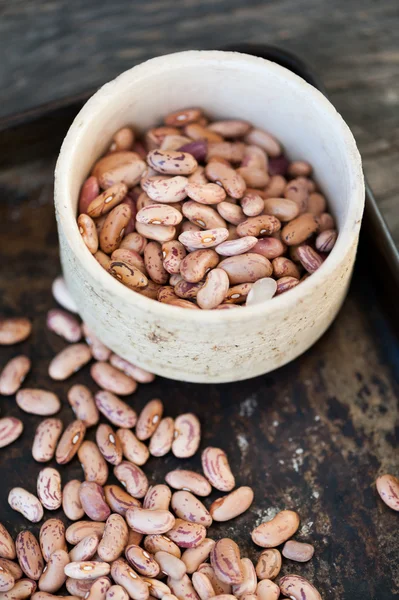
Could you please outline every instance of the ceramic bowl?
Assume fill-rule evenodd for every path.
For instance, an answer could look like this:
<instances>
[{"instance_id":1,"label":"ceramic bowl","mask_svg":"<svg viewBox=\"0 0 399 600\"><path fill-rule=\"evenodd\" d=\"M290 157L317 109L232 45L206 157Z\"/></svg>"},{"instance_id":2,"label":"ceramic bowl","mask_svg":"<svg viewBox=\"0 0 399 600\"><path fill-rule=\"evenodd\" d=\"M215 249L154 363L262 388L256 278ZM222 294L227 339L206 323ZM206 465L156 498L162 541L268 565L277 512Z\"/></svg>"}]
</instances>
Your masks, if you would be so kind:
<instances>
[{"instance_id":1,"label":"ceramic bowl","mask_svg":"<svg viewBox=\"0 0 399 600\"><path fill-rule=\"evenodd\" d=\"M306 351L327 329L337 314L347 291L355 258L364 203L364 185L360 158L355 141L348 127L332 105L322 94L291 72L267 60L239 53L215 51L189 51L152 59L129 70L104 86L86 103L73 122L62 145L55 173L55 203L64 276L81 316L107 346L126 359L159 375L175 379L194 382L224 382L241 380L274 370ZM133 125L135 130L142 131L158 123L167 112L191 106L200 106L212 118L241 118L269 131L282 141L289 159L305 159L313 165L316 180L328 198L330 209L337 221L339 233L334 249L317 272L292 290L261 305L225 311L193 311L157 302L124 287L101 267L85 247L76 224L76 213L79 190L94 163L107 148L114 132L125 125Z\"/></svg>"}]
</instances>

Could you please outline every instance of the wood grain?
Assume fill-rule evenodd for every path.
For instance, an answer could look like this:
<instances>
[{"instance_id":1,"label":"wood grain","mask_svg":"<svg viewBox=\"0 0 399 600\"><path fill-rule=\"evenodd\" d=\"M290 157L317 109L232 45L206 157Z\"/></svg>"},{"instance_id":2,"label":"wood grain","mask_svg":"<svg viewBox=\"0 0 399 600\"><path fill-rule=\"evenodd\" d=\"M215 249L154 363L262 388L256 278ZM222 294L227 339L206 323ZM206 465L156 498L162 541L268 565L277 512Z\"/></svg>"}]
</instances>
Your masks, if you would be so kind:
<instances>
[{"instance_id":1,"label":"wood grain","mask_svg":"<svg viewBox=\"0 0 399 600\"><path fill-rule=\"evenodd\" d=\"M0 115L10 114L50 100L98 86L137 63L153 56L186 49L216 48L239 42L263 42L279 45L296 53L315 67L325 81L330 97L353 130L363 156L366 172L388 223L399 246L399 226L397 162L399 151L399 56L398 43L399 12L396 0L377 2L373 0L336 0L332 3L315 0L282 0L278 2L253 0L182 0L178 3L165 0L115 0L109 3L92 0L44 0L40 1L14 0L0 6L0 45L2 80L0 92Z\"/></svg>"},{"instance_id":2,"label":"wood grain","mask_svg":"<svg viewBox=\"0 0 399 600\"><path fill-rule=\"evenodd\" d=\"M202 449L207 445L218 445L227 452L239 485L252 485L255 491L255 501L248 512L230 523L213 525L210 537L233 536L239 543L243 554L256 560L261 550L252 544L249 533L254 526L283 508L297 509L301 518L301 527L295 539L315 544L315 556L307 565L285 561L283 573L296 572L313 581L323 597L357 600L390 600L399 596L399 538L397 534L397 515L383 504L375 491L374 480L382 472L399 473L398 440L399 347L376 296L377 280L371 277L370 264L365 253L371 244L364 238L351 291L335 323L313 348L294 362L268 375L244 382L219 385L202 385L179 383L158 378L150 385L142 386L127 400L138 412L149 399L159 397L164 401L166 414L172 416L191 410L200 415L203 431ZM47 124L49 135L34 136L31 128L27 128L22 153L20 137L0 139L2 166L0 173L0 234L2 253L0 292L3 314L26 315L33 319L33 336L16 348L0 348L0 367L18 352L31 356L33 368L24 385L54 390L62 400L61 418L65 426L75 418L66 400L68 388L75 383L83 383L96 390L87 367L64 382L52 382L46 373L51 358L66 345L64 341L45 328L46 312L55 305L50 292L52 280L59 273L58 246L52 202L54 164L59 141L64 133L51 118ZM14 535L26 528L38 533L40 524L32 525L7 506L7 495L12 486L22 486L35 493L37 476L41 468L31 457L32 440L40 418L20 412L13 397L1 398L1 416L12 415L22 419L25 427L22 437L0 453L0 468L3 480L0 492L1 519ZM144 468L151 483L162 482L166 473L175 467L200 469L200 456L180 461L169 455L163 459L152 458ZM61 470L63 484L73 478L84 479L81 467L77 458ZM221 495L215 491L205 504ZM59 514L45 511L45 519ZM87 438L95 439L92 428Z\"/></svg>"}]
</instances>

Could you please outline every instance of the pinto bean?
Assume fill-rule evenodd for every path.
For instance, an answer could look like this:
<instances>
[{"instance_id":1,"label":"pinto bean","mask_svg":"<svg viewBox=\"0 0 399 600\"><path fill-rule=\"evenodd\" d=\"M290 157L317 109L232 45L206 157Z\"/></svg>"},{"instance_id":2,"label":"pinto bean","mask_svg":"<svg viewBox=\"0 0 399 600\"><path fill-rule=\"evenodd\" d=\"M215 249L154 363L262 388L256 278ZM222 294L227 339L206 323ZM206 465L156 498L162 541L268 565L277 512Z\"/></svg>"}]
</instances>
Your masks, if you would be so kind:
<instances>
[{"instance_id":1,"label":"pinto bean","mask_svg":"<svg viewBox=\"0 0 399 600\"><path fill-rule=\"evenodd\" d=\"M127 460L139 466L141 466L146 463L149 457L149 451L146 445L137 439L136 435L131 430L122 428L117 430L117 436L120 442L122 449L122 453Z\"/></svg>"},{"instance_id":2,"label":"pinto bean","mask_svg":"<svg viewBox=\"0 0 399 600\"><path fill-rule=\"evenodd\" d=\"M78 457L84 472L85 480L88 482L94 482L101 486L106 483L108 476L108 466L97 446L94 442L86 440L81 445L78 450Z\"/></svg>"},{"instance_id":3,"label":"pinto bean","mask_svg":"<svg viewBox=\"0 0 399 600\"><path fill-rule=\"evenodd\" d=\"M111 507L112 511L121 515L125 516L126 512L128 509L136 506L140 507L141 503L136 499L134 498L123 489L116 485L112 484L104 487L104 493L107 504Z\"/></svg>"}]
</instances>

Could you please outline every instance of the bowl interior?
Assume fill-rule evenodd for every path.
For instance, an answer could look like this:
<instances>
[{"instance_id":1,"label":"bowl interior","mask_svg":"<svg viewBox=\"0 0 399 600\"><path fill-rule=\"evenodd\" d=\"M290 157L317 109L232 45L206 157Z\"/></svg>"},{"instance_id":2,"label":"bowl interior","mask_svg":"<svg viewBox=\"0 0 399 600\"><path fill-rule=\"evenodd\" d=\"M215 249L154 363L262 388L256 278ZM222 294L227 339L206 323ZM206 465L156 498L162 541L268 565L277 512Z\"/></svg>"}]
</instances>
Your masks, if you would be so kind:
<instances>
[{"instance_id":1,"label":"bowl interior","mask_svg":"<svg viewBox=\"0 0 399 600\"><path fill-rule=\"evenodd\" d=\"M332 268L356 241L362 215L364 196L360 157L352 134L338 113L324 96L291 72L266 60L238 53L213 51L190 51L153 59L126 72L99 90L88 102L76 118L64 142L57 167L56 180L56 203L61 221L72 247L77 246L93 264L93 269L102 270L84 247L75 223L77 201L81 185L89 173L95 160L104 153L114 132L125 125L131 125L139 132L162 122L162 117L169 112L183 107L200 106L211 118L241 118L269 131L281 141L290 159L305 159L313 165L315 177L328 199L330 207L338 223L339 235L336 245L328 259L316 273L301 285L273 301L286 303L289 295L292 302L307 290ZM229 319L233 311L219 311L219 319ZM131 294L139 301L158 304L136 294ZM109 278L111 284L122 288L121 284ZM177 307L162 306L167 310ZM193 319L202 317L198 313Z\"/></svg>"}]
</instances>

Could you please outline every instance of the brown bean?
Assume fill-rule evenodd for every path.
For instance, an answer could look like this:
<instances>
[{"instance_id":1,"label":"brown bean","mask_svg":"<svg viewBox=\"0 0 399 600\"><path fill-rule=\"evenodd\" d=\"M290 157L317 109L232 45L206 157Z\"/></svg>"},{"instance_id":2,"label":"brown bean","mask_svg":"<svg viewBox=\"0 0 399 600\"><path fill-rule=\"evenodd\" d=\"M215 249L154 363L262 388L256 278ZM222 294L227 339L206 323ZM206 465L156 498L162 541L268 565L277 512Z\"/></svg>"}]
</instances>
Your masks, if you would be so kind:
<instances>
[{"instance_id":1,"label":"brown bean","mask_svg":"<svg viewBox=\"0 0 399 600\"><path fill-rule=\"evenodd\" d=\"M60 439L57 446L55 455L57 464L65 464L71 461L77 452L84 438L86 432L86 428L83 422L84 421L76 420L71 423L68 426L65 430Z\"/></svg>"},{"instance_id":2,"label":"brown bean","mask_svg":"<svg viewBox=\"0 0 399 600\"><path fill-rule=\"evenodd\" d=\"M144 539L144 546L147 551L153 554L161 550L180 558L181 554L180 548L173 542L163 535L156 535L147 535Z\"/></svg>"},{"instance_id":3,"label":"brown bean","mask_svg":"<svg viewBox=\"0 0 399 600\"><path fill-rule=\"evenodd\" d=\"M148 285L148 279L140 270L124 261L113 261L112 259L109 269L109 273L116 279L128 287L135 290L143 288Z\"/></svg>"},{"instance_id":4,"label":"brown bean","mask_svg":"<svg viewBox=\"0 0 399 600\"><path fill-rule=\"evenodd\" d=\"M278 141L273 135L268 132L257 128L254 128L246 135L245 140L248 144L252 144L260 147L265 150L267 154L271 157L276 157L280 155L282 151L281 145Z\"/></svg>"},{"instance_id":5,"label":"brown bean","mask_svg":"<svg viewBox=\"0 0 399 600\"><path fill-rule=\"evenodd\" d=\"M118 514L111 514L107 520L103 536L98 547L98 555L100 559L106 562L111 562L117 559L122 553L128 541L128 527L123 517Z\"/></svg>"},{"instance_id":6,"label":"brown bean","mask_svg":"<svg viewBox=\"0 0 399 600\"><path fill-rule=\"evenodd\" d=\"M63 510L67 517L71 520L77 520L81 519L84 515L84 511L80 502L79 495L79 491L81 482L77 480L70 480L65 486L63 490L62 500L62 504Z\"/></svg>"},{"instance_id":7,"label":"brown bean","mask_svg":"<svg viewBox=\"0 0 399 600\"><path fill-rule=\"evenodd\" d=\"M108 392L121 395L130 395L137 389L137 382L106 362L100 361L92 365L90 372L93 379L99 386ZM100 393L95 394L95 399L100 412L103 412L97 401Z\"/></svg>"},{"instance_id":8,"label":"brown bean","mask_svg":"<svg viewBox=\"0 0 399 600\"><path fill-rule=\"evenodd\" d=\"M388 474L384 474L377 478L376 483L376 488L379 495L385 504L393 510L399 511L399 479L392 475Z\"/></svg>"},{"instance_id":9,"label":"brown bean","mask_svg":"<svg viewBox=\"0 0 399 600\"><path fill-rule=\"evenodd\" d=\"M119 464L122 460L122 446L119 439L111 427L107 424L100 424L97 429L96 434L96 442L99 449L106 461L113 465Z\"/></svg>"},{"instance_id":10,"label":"brown bean","mask_svg":"<svg viewBox=\"0 0 399 600\"><path fill-rule=\"evenodd\" d=\"M43 416L53 415L59 411L61 407L60 401L57 395L51 392L39 389L31 389L25 388L19 390L16 395L16 404L25 412L32 414Z\"/></svg>"},{"instance_id":11,"label":"brown bean","mask_svg":"<svg viewBox=\"0 0 399 600\"><path fill-rule=\"evenodd\" d=\"M223 538L218 540L212 549L210 557L212 566L215 572L216 577L222 582L229 584L240 584L243 582L244 576L243 568L241 562L239 549L236 543L232 540L228 538Z\"/></svg>"},{"instance_id":12,"label":"brown bean","mask_svg":"<svg viewBox=\"0 0 399 600\"><path fill-rule=\"evenodd\" d=\"M217 133L197 123L192 123L185 126L184 131L187 136L194 140L206 140L212 142L223 142L223 137Z\"/></svg>"},{"instance_id":13,"label":"brown bean","mask_svg":"<svg viewBox=\"0 0 399 600\"><path fill-rule=\"evenodd\" d=\"M94 442L85 440L78 450L78 457L84 472L85 480L88 482L94 482L101 486L106 483L108 476L108 466L97 446Z\"/></svg>"},{"instance_id":14,"label":"brown bean","mask_svg":"<svg viewBox=\"0 0 399 600\"><path fill-rule=\"evenodd\" d=\"M122 484L130 495L139 499L144 497L148 489L148 479L142 470L136 465L127 461L123 461L114 468L114 475Z\"/></svg>"},{"instance_id":15,"label":"brown bean","mask_svg":"<svg viewBox=\"0 0 399 600\"><path fill-rule=\"evenodd\" d=\"M203 475L192 471L180 469L168 472L165 477L166 482L173 488L178 489L186 490L191 492L197 496L208 496L211 491L211 486L207 480Z\"/></svg>"},{"instance_id":16,"label":"brown bean","mask_svg":"<svg viewBox=\"0 0 399 600\"><path fill-rule=\"evenodd\" d=\"M146 445L137 439L136 435L131 431L127 429L119 429L117 432L117 436L120 442L122 449L123 454L126 459L131 462L137 465L141 466L146 463L149 457L149 451Z\"/></svg>"},{"instance_id":17,"label":"brown bean","mask_svg":"<svg viewBox=\"0 0 399 600\"><path fill-rule=\"evenodd\" d=\"M16 317L12 318L6 318L0 319L0 345L12 345L24 341L30 335L32 328L30 320L22 317Z\"/></svg>"},{"instance_id":18,"label":"brown bean","mask_svg":"<svg viewBox=\"0 0 399 600\"><path fill-rule=\"evenodd\" d=\"M265 579L275 579L279 573L281 569L282 563L282 557L280 551L274 548L263 551L259 557L258 562L256 566L256 572L258 579L262 580Z\"/></svg>"},{"instance_id":19,"label":"brown bean","mask_svg":"<svg viewBox=\"0 0 399 600\"><path fill-rule=\"evenodd\" d=\"M315 272L323 263L323 257L319 254L309 245L304 244L297 247L296 252L301 264L307 272L311 274Z\"/></svg>"},{"instance_id":20,"label":"brown bean","mask_svg":"<svg viewBox=\"0 0 399 600\"><path fill-rule=\"evenodd\" d=\"M154 558L145 550L136 545L131 544L125 548L125 557L129 564L141 575L148 577L157 577L160 572L160 567Z\"/></svg>"},{"instance_id":21,"label":"brown bean","mask_svg":"<svg viewBox=\"0 0 399 600\"><path fill-rule=\"evenodd\" d=\"M200 249L190 253L181 261L180 270L181 274L185 280L191 283L196 283L202 280L207 271L211 269L217 265L219 261L219 257L215 250L209 249Z\"/></svg>"},{"instance_id":22,"label":"brown bean","mask_svg":"<svg viewBox=\"0 0 399 600\"><path fill-rule=\"evenodd\" d=\"M153 434L150 440L149 449L150 454L158 457L163 456L168 453L171 449L174 436L174 421L171 417L166 417L160 421L158 427Z\"/></svg>"},{"instance_id":23,"label":"brown bean","mask_svg":"<svg viewBox=\"0 0 399 600\"><path fill-rule=\"evenodd\" d=\"M244 136L248 132L251 127L250 123L242 120L222 120L220 121L216 121L212 123L208 126L208 130L217 133L221 136L225 138L233 138L240 137Z\"/></svg>"},{"instance_id":24,"label":"brown bean","mask_svg":"<svg viewBox=\"0 0 399 600\"><path fill-rule=\"evenodd\" d=\"M269 174L263 169L255 167L245 166L239 167L237 171L243 178L247 186L251 188L258 189L264 188L267 184L270 178ZM262 204L262 209L256 214L259 214L263 208L263 202Z\"/></svg>"},{"instance_id":25,"label":"brown bean","mask_svg":"<svg viewBox=\"0 0 399 600\"><path fill-rule=\"evenodd\" d=\"M38 498L23 488L21 487L13 487L8 494L8 503L13 510L22 514L27 519L33 523L39 522L43 517L43 508Z\"/></svg>"},{"instance_id":26,"label":"brown bean","mask_svg":"<svg viewBox=\"0 0 399 600\"><path fill-rule=\"evenodd\" d=\"M233 203L229 199L217 205L217 210L222 217L229 223L233 225L238 225L246 220L246 216L240 206Z\"/></svg>"},{"instance_id":27,"label":"brown bean","mask_svg":"<svg viewBox=\"0 0 399 600\"><path fill-rule=\"evenodd\" d=\"M192 548L197 546L206 538L206 530L204 526L200 524L191 522L178 518L177 518L173 527L166 532L166 536L174 542L181 548Z\"/></svg>"},{"instance_id":28,"label":"brown bean","mask_svg":"<svg viewBox=\"0 0 399 600\"><path fill-rule=\"evenodd\" d=\"M239 173L229 166L216 162L209 162L206 167L205 170L206 175L209 180L222 186L228 195L234 198L239 199L245 195L246 185L244 178Z\"/></svg>"},{"instance_id":29,"label":"brown bean","mask_svg":"<svg viewBox=\"0 0 399 600\"><path fill-rule=\"evenodd\" d=\"M19 438L23 431L23 423L19 419L12 417L5 417L0 419L0 449L7 446L15 441Z\"/></svg>"},{"instance_id":30,"label":"brown bean","mask_svg":"<svg viewBox=\"0 0 399 600\"><path fill-rule=\"evenodd\" d=\"M109 187L119 183L125 183L129 189L135 186L140 182L141 177L146 169L146 163L142 160L139 157L136 153L126 153L121 152L113 154L130 154L135 156L131 159L121 161L116 165L106 170L102 169L102 173L98 175L98 179L101 189L109 189ZM105 159L110 159L108 158L113 155L108 155Z\"/></svg>"},{"instance_id":31,"label":"brown bean","mask_svg":"<svg viewBox=\"0 0 399 600\"><path fill-rule=\"evenodd\" d=\"M191 413L187 413L177 417L174 424L174 440L172 444L172 451L175 456L179 458L187 458L193 456L199 447L201 435L200 423L197 417Z\"/></svg>"},{"instance_id":32,"label":"brown bean","mask_svg":"<svg viewBox=\"0 0 399 600\"><path fill-rule=\"evenodd\" d=\"M81 188L78 203L78 214L86 213L88 207L93 199L99 196L100 190L97 178L95 176L91 176L86 179Z\"/></svg>"},{"instance_id":33,"label":"brown bean","mask_svg":"<svg viewBox=\"0 0 399 600\"><path fill-rule=\"evenodd\" d=\"M166 284L169 278L169 274L164 267L163 262L163 256L161 244L154 241L150 241L147 245L144 251L144 255L145 267L147 271L150 278L155 282L161 285Z\"/></svg>"},{"instance_id":34,"label":"brown bean","mask_svg":"<svg viewBox=\"0 0 399 600\"><path fill-rule=\"evenodd\" d=\"M258 216L249 218L237 225L237 233L240 237L249 236L253 236L257 237L262 236L267 236L280 230L281 225L279 220L275 217L268 215L260 215Z\"/></svg>"},{"instance_id":35,"label":"brown bean","mask_svg":"<svg viewBox=\"0 0 399 600\"><path fill-rule=\"evenodd\" d=\"M175 519L171 512L167 510L157 509L147 509L135 507L134 508L128 509L126 513L126 519L128 524L133 530L146 535L158 534L159 535L170 531L174 527Z\"/></svg>"},{"instance_id":36,"label":"brown bean","mask_svg":"<svg viewBox=\"0 0 399 600\"><path fill-rule=\"evenodd\" d=\"M283 222L287 222L292 220L296 218L299 214L299 207L297 203L292 200L284 198L278 198L271 197L264 200L264 212L266 215L270 215L274 216L278 219Z\"/></svg>"},{"instance_id":37,"label":"brown bean","mask_svg":"<svg viewBox=\"0 0 399 600\"><path fill-rule=\"evenodd\" d=\"M133 130L129 127L124 127L116 132L113 137L111 145L109 151L114 152L130 150L134 143L135 138Z\"/></svg>"},{"instance_id":38,"label":"brown bean","mask_svg":"<svg viewBox=\"0 0 399 600\"><path fill-rule=\"evenodd\" d=\"M307 206L307 211L312 214L316 216L320 215L326 211L327 205L325 197L322 194L315 192L309 194Z\"/></svg>"},{"instance_id":39,"label":"brown bean","mask_svg":"<svg viewBox=\"0 0 399 600\"><path fill-rule=\"evenodd\" d=\"M318 225L313 215L309 213L304 213L284 226L282 233L282 239L289 246L301 244L317 231Z\"/></svg>"},{"instance_id":40,"label":"brown bean","mask_svg":"<svg viewBox=\"0 0 399 600\"><path fill-rule=\"evenodd\" d=\"M306 181L302 179L298 178L290 181L286 186L284 192L284 197L293 201L298 205L300 215L301 214L307 212L308 208L309 189Z\"/></svg>"},{"instance_id":41,"label":"brown bean","mask_svg":"<svg viewBox=\"0 0 399 600\"><path fill-rule=\"evenodd\" d=\"M155 375L136 365L130 362L115 354L112 354L110 358L110 363L115 367L120 370L133 379L140 383L151 383L155 379Z\"/></svg>"},{"instance_id":42,"label":"brown bean","mask_svg":"<svg viewBox=\"0 0 399 600\"><path fill-rule=\"evenodd\" d=\"M30 359L23 355L15 357L8 362L3 369L0 375L0 394L5 395L10 395L14 394L18 391L30 369L31 365Z\"/></svg>"},{"instance_id":43,"label":"brown bean","mask_svg":"<svg viewBox=\"0 0 399 600\"><path fill-rule=\"evenodd\" d=\"M308 162L304 161L297 160L290 163L289 167L287 172L289 176L294 177L303 176L307 176L311 175L312 171L312 166Z\"/></svg>"},{"instance_id":44,"label":"brown bean","mask_svg":"<svg viewBox=\"0 0 399 600\"><path fill-rule=\"evenodd\" d=\"M244 151L243 159L241 163L241 167L246 167L259 169L263 171L267 172L268 168L268 157L263 149L256 145L247 145Z\"/></svg>"},{"instance_id":45,"label":"brown bean","mask_svg":"<svg viewBox=\"0 0 399 600\"><path fill-rule=\"evenodd\" d=\"M101 249L105 254L110 254L118 248L123 237L126 228L132 216L132 211L128 205L122 203L111 210L109 214L108 214L101 231L99 240Z\"/></svg>"},{"instance_id":46,"label":"brown bean","mask_svg":"<svg viewBox=\"0 0 399 600\"><path fill-rule=\"evenodd\" d=\"M221 491L229 491L233 489L235 485L235 479L230 469L227 456L223 450L213 447L207 447L202 453L202 467L205 475L212 485L212 486Z\"/></svg>"},{"instance_id":47,"label":"brown bean","mask_svg":"<svg viewBox=\"0 0 399 600\"><path fill-rule=\"evenodd\" d=\"M209 511L212 517L216 521L226 521L234 518L246 511L252 504L254 495L253 491L250 487L244 486L236 489L229 494L214 501L210 507Z\"/></svg>"},{"instance_id":48,"label":"brown bean","mask_svg":"<svg viewBox=\"0 0 399 600\"><path fill-rule=\"evenodd\" d=\"M95 254L98 249L98 236L95 224L93 220L89 215L85 214L80 214L77 220L78 229L86 246L91 254Z\"/></svg>"},{"instance_id":49,"label":"brown bean","mask_svg":"<svg viewBox=\"0 0 399 600\"><path fill-rule=\"evenodd\" d=\"M159 147L162 150L176 150L181 149L182 146L191 142L190 138L186 136L180 135L166 135L163 140Z\"/></svg>"},{"instance_id":50,"label":"brown bean","mask_svg":"<svg viewBox=\"0 0 399 600\"><path fill-rule=\"evenodd\" d=\"M61 505L62 500L61 485L61 475L56 469L48 467L40 470L37 480L37 494L40 501L45 508L49 510L57 510Z\"/></svg>"},{"instance_id":51,"label":"brown bean","mask_svg":"<svg viewBox=\"0 0 399 600\"><path fill-rule=\"evenodd\" d=\"M277 175L272 175L267 186L265 187L264 192L264 196L263 196L265 200L269 198L280 198L283 194L285 190L287 183L286 179L282 175L276 174Z\"/></svg>"},{"instance_id":52,"label":"brown bean","mask_svg":"<svg viewBox=\"0 0 399 600\"><path fill-rule=\"evenodd\" d=\"M284 277L294 277L298 279L300 278L300 273L298 268L293 261L283 256L279 256L272 260L273 272L273 276L278 279Z\"/></svg>"},{"instance_id":53,"label":"brown bean","mask_svg":"<svg viewBox=\"0 0 399 600\"><path fill-rule=\"evenodd\" d=\"M104 191L91 201L87 209L87 214L93 218L97 218L108 213L116 206L122 202L127 193L127 187L125 183L116 183Z\"/></svg>"},{"instance_id":54,"label":"brown bean","mask_svg":"<svg viewBox=\"0 0 399 600\"><path fill-rule=\"evenodd\" d=\"M315 217L315 219L318 225L318 232L320 233L324 231L334 229L335 227L335 223L333 217L328 213L322 213L322 214Z\"/></svg>"},{"instance_id":55,"label":"brown bean","mask_svg":"<svg viewBox=\"0 0 399 600\"><path fill-rule=\"evenodd\" d=\"M189 108L173 112L164 117L164 121L165 125L169 126L178 127L186 126L187 124L195 122L200 120L202 116L202 111L198 108Z\"/></svg>"},{"instance_id":56,"label":"brown bean","mask_svg":"<svg viewBox=\"0 0 399 600\"><path fill-rule=\"evenodd\" d=\"M94 426L98 423L99 417L99 413L90 390L85 385L77 384L70 388L67 395L69 403L77 419L83 422L86 427Z\"/></svg>"},{"instance_id":57,"label":"brown bean","mask_svg":"<svg viewBox=\"0 0 399 600\"><path fill-rule=\"evenodd\" d=\"M104 487L104 491L105 497L107 504L111 507L112 511L117 513L123 516L125 516L127 509L137 506L141 506L140 502L129 494L123 489L116 485L108 485Z\"/></svg>"},{"instance_id":58,"label":"brown bean","mask_svg":"<svg viewBox=\"0 0 399 600\"><path fill-rule=\"evenodd\" d=\"M224 301L226 303L225 306L233 306L245 302L249 292L252 288L253 283L241 283L243 284L238 284L229 288Z\"/></svg>"},{"instance_id":59,"label":"brown bean","mask_svg":"<svg viewBox=\"0 0 399 600\"><path fill-rule=\"evenodd\" d=\"M0 522L0 558L12 560L16 558L16 554L15 545L13 539L8 531L4 525Z\"/></svg>"},{"instance_id":60,"label":"brown bean","mask_svg":"<svg viewBox=\"0 0 399 600\"><path fill-rule=\"evenodd\" d=\"M23 571L27 577L36 581L40 578L44 567L44 563L39 543L34 535L29 531L25 530L20 532L16 538L15 545L18 561Z\"/></svg>"},{"instance_id":61,"label":"brown bean","mask_svg":"<svg viewBox=\"0 0 399 600\"><path fill-rule=\"evenodd\" d=\"M142 254L147 243L147 240L137 232L133 232L126 235L122 240L120 245L119 250L124 249L129 249L134 251L141 255Z\"/></svg>"},{"instance_id":62,"label":"brown bean","mask_svg":"<svg viewBox=\"0 0 399 600\"><path fill-rule=\"evenodd\" d=\"M281 592L289 596L293 600L300 600L304 599L309 600L322 600L321 596L314 586L304 578L298 575L286 575L278 581Z\"/></svg>"},{"instance_id":63,"label":"brown bean","mask_svg":"<svg viewBox=\"0 0 399 600\"><path fill-rule=\"evenodd\" d=\"M145 137L146 146L150 149L156 148L160 146L167 135L178 135L181 133L180 130L175 127L166 127L162 126L164 127L159 127L150 129L146 132Z\"/></svg>"},{"instance_id":64,"label":"brown bean","mask_svg":"<svg viewBox=\"0 0 399 600\"><path fill-rule=\"evenodd\" d=\"M104 492L102 486L93 481L86 481L81 484L79 491L79 498L84 511L87 516L95 521L106 521L111 513L109 506L106 504Z\"/></svg>"},{"instance_id":65,"label":"brown bean","mask_svg":"<svg viewBox=\"0 0 399 600\"><path fill-rule=\"evenodd\" d=\"M111 260L110 257L100 250L98 250L93 256L102 267L107 271L109 270L111 264Z\"/></svg>"},{"instance_id":66,"label":"brown bean","mask_svg":"<svg viewBox=\"0 0 399 600\"><path fill-rule=\"evenodd\" d=\"M298 528L300 520L298 515L296 512L289 510L283 510L277 514L274 518L269 521L263 523L254 529L251 534L253 542L259 546L266 548L272 548L278 546L294 535Z\"/></svg>"},{"instance_id":67,"label":"brown bean","mask_svg":"<svg viewBox=\"0 0 399 600\"><path fill-rule=\"evenodd\" d=\"M145 581L131 568L127 562L122 559L118 559L112 563L111 571L111 575L114 581L125 589L131 598L135 600L147 600L149 596L149 589Z\"/></svg>"}]
</instances>

